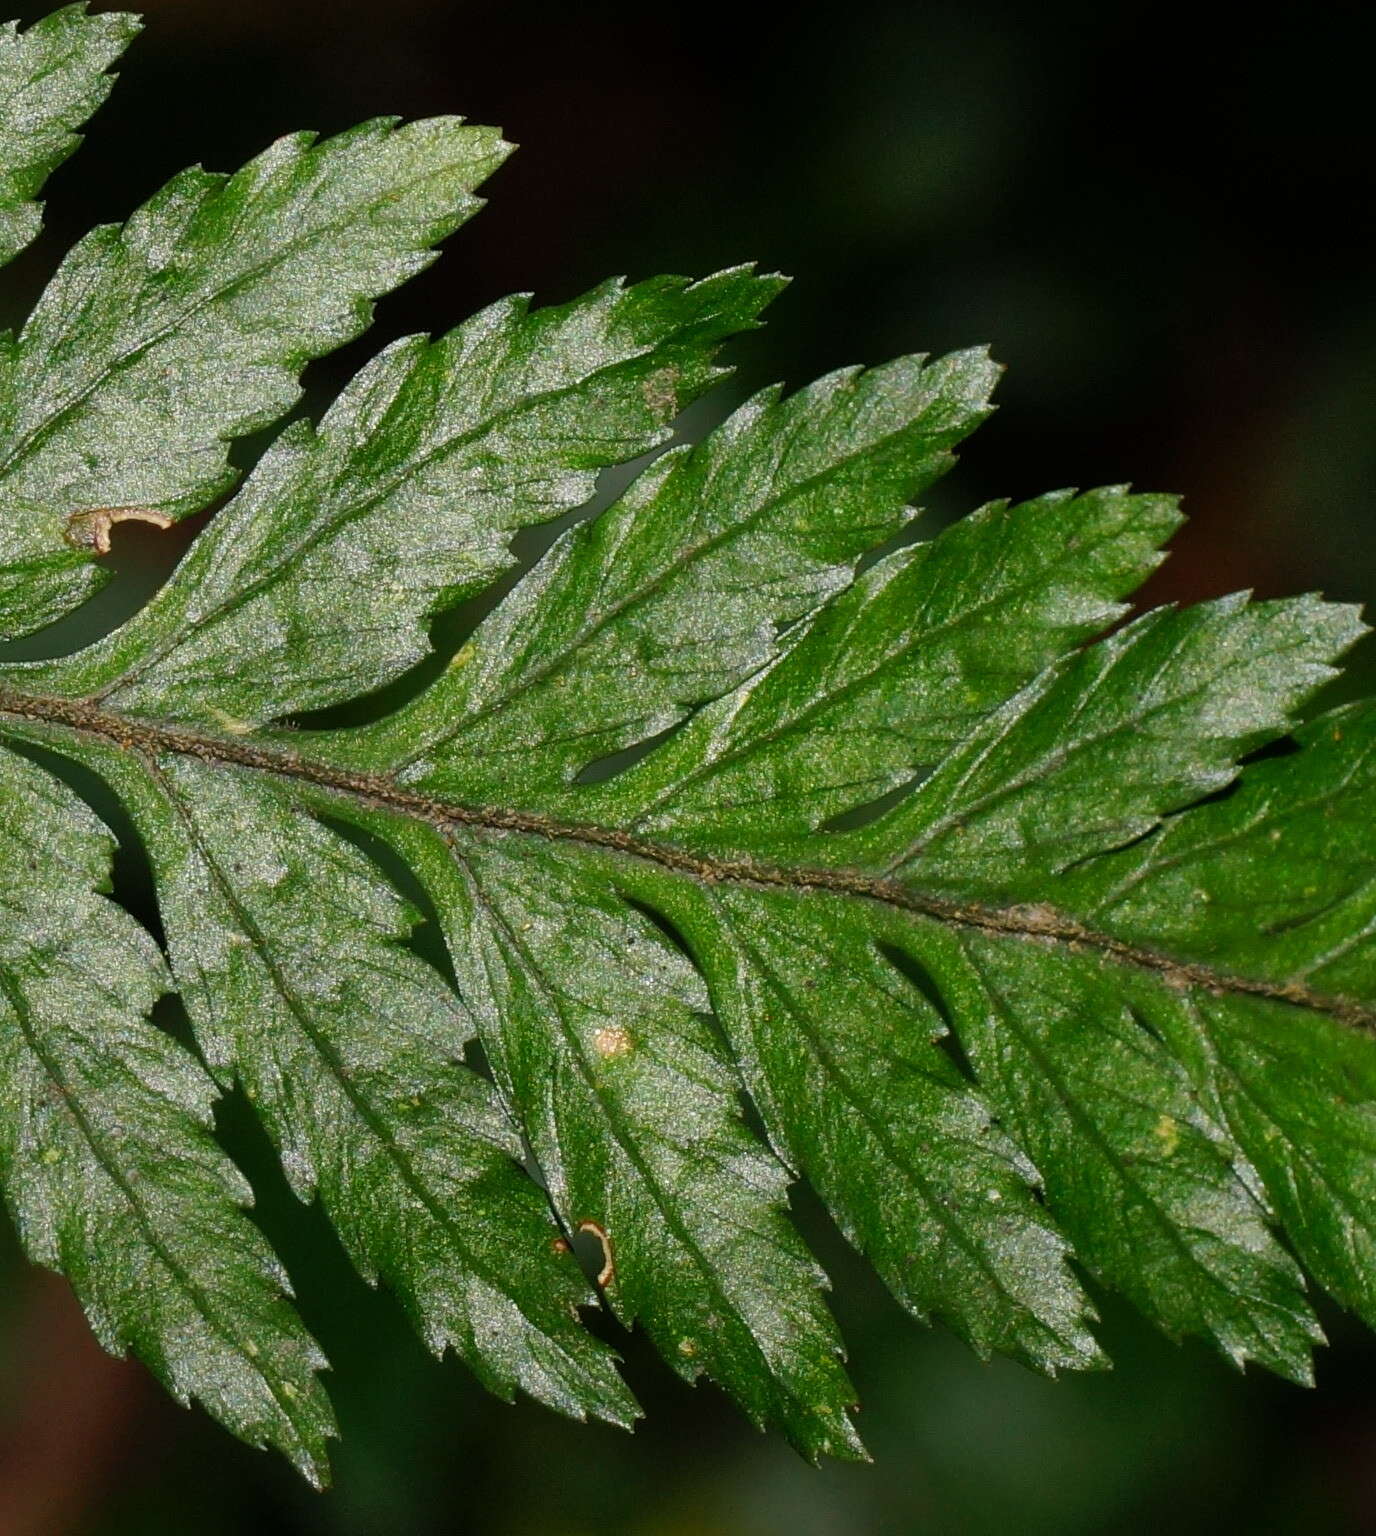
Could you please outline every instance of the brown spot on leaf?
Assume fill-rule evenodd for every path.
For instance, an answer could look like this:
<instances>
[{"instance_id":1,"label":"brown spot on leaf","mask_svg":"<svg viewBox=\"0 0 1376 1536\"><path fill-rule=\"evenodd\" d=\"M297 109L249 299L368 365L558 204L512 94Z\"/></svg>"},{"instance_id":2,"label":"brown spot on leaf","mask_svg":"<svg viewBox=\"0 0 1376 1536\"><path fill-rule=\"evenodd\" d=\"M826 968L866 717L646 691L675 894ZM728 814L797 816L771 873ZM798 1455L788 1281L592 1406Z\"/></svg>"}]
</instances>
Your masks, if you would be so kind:
<instances>
[{"instance_id":1,"label":"brown spot on leaf","mask_svg":"<svg viewBox=\"0 0 1376 1536\"><path fill-rule=\"evenodd\" d=\"M173 520L165 514L146 508L134 506L97 508L73 513L66 519L64 536L68 544L80 550L90 550L103 555L110 551L110 531L114 524L126 521L141 521L163 529L171 528Z\"/></svg>"},{"instance_id":2,"label":"brown spot on leaf","mask_svg":"<svg viewBox=\"0 0 1376 1536\"><path fill-rule=\"evenodd\" d=\"M678 409L677 383L678 371L672 365L649 374L642 384L642 391L646 404L658 419L666 422L676 416Z\"/></svg>"}]
</instances>

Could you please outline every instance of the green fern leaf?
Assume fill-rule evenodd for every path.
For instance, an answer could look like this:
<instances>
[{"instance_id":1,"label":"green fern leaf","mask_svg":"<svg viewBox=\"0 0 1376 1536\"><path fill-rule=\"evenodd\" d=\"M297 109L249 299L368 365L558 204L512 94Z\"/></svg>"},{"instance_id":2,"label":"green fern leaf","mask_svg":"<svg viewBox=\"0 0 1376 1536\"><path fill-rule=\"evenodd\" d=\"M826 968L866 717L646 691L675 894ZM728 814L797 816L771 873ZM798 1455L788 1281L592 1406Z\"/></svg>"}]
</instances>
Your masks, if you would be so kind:
<instances>
[{"instance_id":1,"label":"green fern leaf","mask_svg":"<svg viewBox=\"0 0 1376 1536\"><path fill-rule=\"evenodd\" d=\"M103 1345L113 1350L135 1349L184 1403L194 1395L247 1440L279 1445L312 1480L321 1481L332 1414L314 1373L325 1361L283 1296L286 1276L240 1208L251 1200L246 1182L210 1138L213 1084L192 1058L146 1016L171 982L150 935L99 892L107 885L114 838L81 801L49 774L5 749L0 755L5 814L0 851L0 1103L0 1176L26 1246L34 1258L68 1274Z\"/></svg>"},{"instance_id":2,"label":"green fern leaf","mask_svg":"<svg viewBox=\"0 0 1376 1536\"><path fill-rule=\"evenodd\" d=\"M637 1407L579 1309L604 1304L688 1381L705 1375L808 1455L863 1456L824 1276L789 1221L789 1184L805 1177L907 1310L1049 1373L1103 1362L1077 1265L1166 1329L1304 1382L1319 1334L1305 1274L1376 1325L1376 711L1362 704L1299 723L1362 625L1346 606L1237 597L1119 622L1179 519L1172 500L1110 488L989 506L919 542L912 509L986 414L995 371L983 352L906 359L751 398L702 442L659 455L603 513L569 525L437 671L425 668L432 618L504 577L514 533L581 508L601 471L663 445L673 416L717 379L720 343L753 325L780 282L742 267L699 281L614 282L552 310L501 302L442 339L404 338L366 367L318 422L287 426L143 612L75 655L0 664L0 1178L30 1254L70 1275L103 1343L139 1352L175 1390L319 1478L331 1418L279 1267L242 1212L249 1190L209 1135L214 1089L243 1088L300 1199L319 1202L361 1274L392 1289L431 1349L452 1350L496 1393L629 1425ZM283 142L233 179L188 172L129 222L79 245L0 364L0 613L10 635L37 629L92 591L110 525L126 515L172 521L227 491L226 441L287 411L303 361L357 333L368 307L477 206L471 191L505 153L496 134L443 121ZM70 10L5 45L57 36L81 64L28 147L0 131L23 200L98 97L114 37ZM68 762L99 775L124 807L153 869L165 952L105 894L113 835L60 779ZM418 915L387 875L399 857L422 887L449 950L444 974L410 946ZM205 1066L149 1016L175 985ZM317 729L311 711L368 698L367 724ZM581 1233L595 1242L595 1286L572 1251Z\"/></svg>"},{"instance_id":3,"label":"green fern leaf","mask_svg":"<svg viewBox=\"0 0 1376 1536\"><path fill-rule=\"evenodd\" d=\"M58 11L21 33L14 22L0 28L0 267L36 238L41 225L41 206L35 199L47 177L73 152L81 140L76 131L104 100L113 81L106 71L138 32L138 18L118 12L89 15L83 2Z\"/></svg>"},{"instance_id":4,"label":"green fern leaf","mask_svg":"<svg viewBox=\"0 0 1376 1536\"><path fill-rule=\"evenodd\" d=\"M92 557L107 550L111 524L133 516L165 525L208 505L234 482L226 455L229 440L269 425L295 404L304 363L356 336L370 321L370 301L429 264L429 249L479 208L472 190L500 164L508 150L493 131L438 119L402 126L382 119L318 144L309 133L283 139L231 178L192 169L173 179L123 226L97 228L68 254L21 332L0 349L0 504L7 509L0 544L0 637L29 633L68 611L100 585Z\"/></svg>"}]
</instances>

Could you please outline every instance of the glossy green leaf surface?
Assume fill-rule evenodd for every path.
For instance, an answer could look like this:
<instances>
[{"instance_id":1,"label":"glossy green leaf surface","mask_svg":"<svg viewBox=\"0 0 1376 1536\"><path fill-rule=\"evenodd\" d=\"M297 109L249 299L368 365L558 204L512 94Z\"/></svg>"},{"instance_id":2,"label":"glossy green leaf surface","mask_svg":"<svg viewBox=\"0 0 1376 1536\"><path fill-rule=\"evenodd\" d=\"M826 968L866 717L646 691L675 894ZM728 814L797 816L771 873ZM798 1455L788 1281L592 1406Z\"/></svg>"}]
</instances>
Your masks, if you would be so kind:
<instances>
[{"instance_id":1,"label":"glossy green leaf surface","mask_svg":"<svg viewBox=\"0 0 1376 1536\"><path fill-rule=\"evenodd\" d=\"M1049 1373L1104 1364L1084 1280L1120 1291L1166 1332L1307 1382L1319 1333L1311 1284L1376 1325L1376 711L1363 703L1307 719L1361 622L1315 596L1127 613L1179 518L1172 499L1113 487L989 505L927 537L916 505L987 413L996 371L982 350L842 370L799 390L756 393L699 443L668 448L599 514L570 523L438 666L420 675L436 615L510 577L513 534L583 508L601 471L665 445L674 415L722 375L720 345L753 325L781 282L742 266L699 280L614 281L556 308L507 299L446 335L391 344L314 420L287 426L142 612L77 654L0 667L0 1182L31 1256L68 1274L107 1346L138 1351L172 1388L319 1478L331 1418L279 1267L242 1211L250 1191L210 1134L215 1092L242 1089L299 1199L319 1202L360 1274L393 1290L428 1346L455 1354L493 1392L627 1425L638 1411L585 1307L642 1330L680 1377L709 1380L808 1456L864 1456L825 1276L789 1218L790 1186L805 1179L908 1312ZM426 262L505 151L496 133L445 120L285 140L232 179L193 172L70 256L0 365L0 606L9 634L37 628L91 590L91 557L120 516L181 517L230 489L224 444L290 408L301 363L361 328L371 299ZM73 10L4 43L11 51L52 35L80 57L36 149L0 135L22 201L99 94L111 40ZM114 835L60 778L66 761L102 778L134 828L157 890L159 942L105 892ZM369 699L368 724L315 730L310 710ZM150 1011L175 988L200 1061Z\"/></svg>"},{"instance_id":2,"label":"glossy green leaf surface","mask_svg":"<svg viewBox=\"0 0 1376 1536\"><path fill-rule=\"evenodd\" d=\"M282 139L232 177L190 169L168 183L124 225L93 230L63 261L19 335L0 346L0 503L7 511L0 533L0 638L28 633L69 610L99 584L92 557L108 548L110 524L129 517L166 523L203 508L234 483L227 457L228 440L269 425L296 403L303 364L359 334L371 317L370 301L428 265L432 246L479 208L472 190L500 164L508 149L494 132L439 119L405 125L380 119L325 141L304 133Z\"/></svg>"},{"instance_id":3,"label":"glossy green leaf surface","mask_svg":"<svg viewBox=\"0 0 1376 1536\"><path fill-rule=\"evenodd\" d=\"M0 265L4 265L35 238L41 226L41 205L36 198L48 176L75 150L81 140L77 131L104 101L112 82L107 71L138 32L138 18L120 12L88 13L85 4L73 4L20 31L16 22L0 26Z\"/></svg>"},{"instance_id":4,"label":"glossy green leaf surface","mask_svg":"<svg viewBox=\"0 0 1376 1536\"><path fill-rule=\"evenodd\" d=\"M252 1442L277 1444L308 1476L320 1481L333 1415L314 1372L326 1363L284 1296L286 1276L241 1208L252 1201L246 1181L211 1139L213 1086L202 1066L146 1015L171 982L151 936L105 896L114 842L108 830L71 791L37 766L6 750L0 757L5 812L0 850L0 1176L27 1250L69 1277L103 1345L118 1353L135 1349L183 1402L193 1397Z\"/></svg>"}]
</instances>

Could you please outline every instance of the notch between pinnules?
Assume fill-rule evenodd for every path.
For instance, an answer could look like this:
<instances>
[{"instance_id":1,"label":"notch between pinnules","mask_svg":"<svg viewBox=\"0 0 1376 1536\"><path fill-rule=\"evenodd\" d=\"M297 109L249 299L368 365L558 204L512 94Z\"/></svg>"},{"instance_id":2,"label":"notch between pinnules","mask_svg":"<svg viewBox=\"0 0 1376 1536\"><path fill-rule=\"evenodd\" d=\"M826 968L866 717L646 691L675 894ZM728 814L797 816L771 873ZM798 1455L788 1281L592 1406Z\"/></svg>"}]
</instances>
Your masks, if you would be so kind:
<instances>
[{"instance_id":1,"label":"notch between pinnules","mask_svg":"<svg viewBox=\"0 0 1376 1536\"><path fill-rule=\"evenodd\" d=\"M698 711L690 710L661 730L629 745L584 764L573 777L572 784L579 786L595 785L614 778L630 769L682 732Z\"/></svg>"},{"instance_id":2,"label":"notch between pinnules","mask_svg":"<svg viewBox=\"0 0 1376 1536\"><path fill-rule=\"evenodd\" d=\"M438 911L428 889L403 858L384 837L342 814L334 816L314 807L310 812L314 818L361 853L403 901L413 917L410 936L402 943L442 975L452 988L456 986L454 969L448 952Z\"/></svg>"},{"instance_id":3,"label":"notch between pinnules","mask_svg":"<svg viewBox=\"0 0 1376 1536\"><path fill-rule=\"evenodd\" d=\"M897 806L916 790L930 774L931 770L925 767L906 777L900 784L868 801L835 814L820 824L817 830L828 833L852 832L872 824Z\"/></svg>"},{"instance_id":4,"label":"notch between pinnules","mask_svg":"<svg viewBox=\"0 0 1376 1536\"><path fill-rule=\"evenodd\" d=\"M936 979L928 968L907 950L886 941L877 940L876 947L881 956L895 969L930 1008L943 1027L942 1032L932 1036L931 1043L945 1055L965 1080L975 1086L978 1082L978 1077L957 1033L953 1014Z\"/></svg>"},{"instance_id":5,"label":"notch between pinnules","mask_svg":"<svg viewBox=\"0 0 1376 1536\"><path fill-rule=\"evenodd\" d=\"M152 866L145 844L118 794L95 769L59 752L15 736L5 736L4 749L31 762L55 778L80 799L109 830L114 842L110 873L110 888L104 894L136 919L148 931L166 957L167 943L158 903Z\"/></svg>"}]
</instances>

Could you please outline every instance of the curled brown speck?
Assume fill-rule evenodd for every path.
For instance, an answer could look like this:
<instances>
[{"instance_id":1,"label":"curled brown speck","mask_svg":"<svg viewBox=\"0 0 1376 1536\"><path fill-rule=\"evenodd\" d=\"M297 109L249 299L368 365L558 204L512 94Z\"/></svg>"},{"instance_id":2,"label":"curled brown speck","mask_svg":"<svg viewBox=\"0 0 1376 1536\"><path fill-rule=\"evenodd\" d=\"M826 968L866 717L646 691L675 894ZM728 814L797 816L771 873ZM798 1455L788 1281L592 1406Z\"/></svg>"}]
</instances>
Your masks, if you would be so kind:
<instances>
[{"instance_id":1,"label":"curled brown speck","mask_svg":"<svg viewBox=\"0 0 1376 1536\"><path fill-rule=\"evenodd\" d=\"M110 531L114 524L125 521L142 521L163 529L171 528L173 520L165 514L147 508L135 506L97 508L73 513L67 517L64 532L65 541L75 548L105 554L110 550Z\"/></svg>"},{"instance_id":2,"label":"curled brown speck","mask_svg":"<svg viewBox=\"0 0 1376 1536\"><path fill-rule=\"evenodd\" d=\"M615 1278L615 1262L610 1237L605 1227L594 1221L586 1220L579 1223L577 1230L581 1232L591 1232L596 1236L601 1244L604 1262L596 1278L597 1285L605 1289Z\"/></svg>"}]
</instances>

